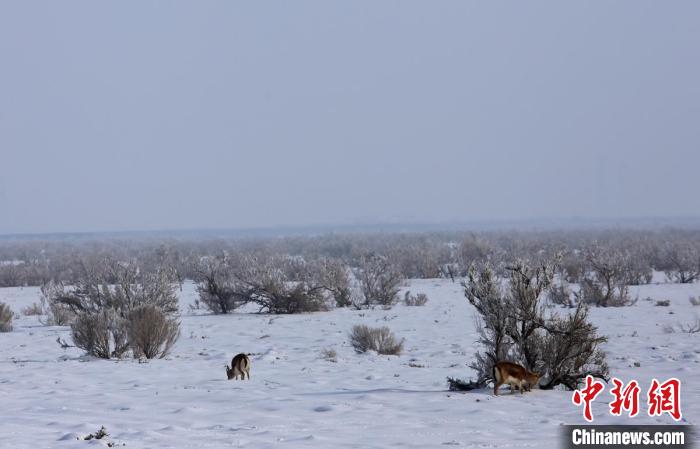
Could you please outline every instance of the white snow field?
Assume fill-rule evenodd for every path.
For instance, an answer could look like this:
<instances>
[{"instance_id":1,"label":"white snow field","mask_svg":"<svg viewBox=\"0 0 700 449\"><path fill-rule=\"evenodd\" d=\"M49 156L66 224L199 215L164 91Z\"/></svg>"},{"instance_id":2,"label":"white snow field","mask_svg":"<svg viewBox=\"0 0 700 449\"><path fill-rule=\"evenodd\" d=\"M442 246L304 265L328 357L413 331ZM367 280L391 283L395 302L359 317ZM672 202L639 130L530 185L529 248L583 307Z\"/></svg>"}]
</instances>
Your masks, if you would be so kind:
<instances>
[{"instance_id":1,"label":"white snow field","mask_svg":"<svg viewBox=\"0 0 700 449\"><path fill-rule=\"evenodd\" d=\"M360 311L341 309L312 314L277 316L239 313L219 316L189 312L188 307L195 297L194 286L186 283L181 294L181 336L169 358L140 363L136 360L99 360L85 357L77 348L62 349L56 342L58 336L70 342L69 328L41 326L36 316L16 318L14 331L0 334L0 448L102 448L109 442L125 448L422 448L443 447L485 448L508 447L556 448L560 424L585 423L581 409L572 404L570 392L559 390L510 395L505 387L498 398L489 390L458 393L446 391L446 376L469 378L472 374L467 365L477 348L474 311L464 297L459 284L444 280L410 281L410 291L427 293L430 299L425 307L396 306L391 310ZM682 424L700 420L700 334L669 333L667 326L694 322L700 310L690 304L687 297L700 295L700 285L659 284L632 288L639 301L633 307L593 309L590 316L609 341L605 346L612 374L626 381L633 379L640 381L642 413L635 419L608 415L609 387L593 404L595 423L610 424L674 423L668 415L651 418L646 415L646 391L652 378L663 380L674 376L682 380ZM348 332L354 324L386 325L406 341L404 353L399 357L355 353L348 343ZM237 352L253 352L251 381L227 381L224 366ZM0 300L9 304L15 312L40 299L37 288L0 288ZM87 441L79 439L97 430L105 425L109 438ZM326 347L337 350L337 364L321 358L319 352ZM671 307L658 307L645 298L671 299Z\"/></svg>"}]
</instances>

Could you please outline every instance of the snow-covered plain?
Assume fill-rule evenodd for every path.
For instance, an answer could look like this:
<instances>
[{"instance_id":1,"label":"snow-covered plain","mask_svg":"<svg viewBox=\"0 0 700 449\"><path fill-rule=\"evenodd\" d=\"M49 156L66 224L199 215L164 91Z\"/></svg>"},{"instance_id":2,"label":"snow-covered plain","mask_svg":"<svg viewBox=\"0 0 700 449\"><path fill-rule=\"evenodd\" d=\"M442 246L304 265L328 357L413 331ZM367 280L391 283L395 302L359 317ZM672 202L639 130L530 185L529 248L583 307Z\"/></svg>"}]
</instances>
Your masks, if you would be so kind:
<instances>
[{"instance_id":1,"label":"snow-covered plain","mask_svg":"<svg viewBox=\"0 0 700 449\"><path fill-rule=\"evenodd\" d=\"M358 311L343 309L288 317L240 313L218 316L188 311L195 297L194 286L186 283L181 294L181 337L169 358L141 363L132 359L106 361L87 358L76 348L63 349L55 342L58 336L70 342L68 327L43 327L36 316L16 318L13 332L0 334L0 448L66 448L103 447L108 440L126 448L223 448L227 447L352 448L505 447L556 448L561 424L585 423L580 409L571 404L571 392L534 390L531 394L493 396L491 390L458 393L446 391L446 376L468 378L472 374L466 365L477 348L473 308L466 302L459 284L443 280L410 281L410 291L427 293L430 299L425 307L396 306L391 310ZM592 319L609 341L605 346L612 374L626 381L636 378L642 385L642 407L650 379L681 378L683 423L695 423L700 417L700 334L668 333L668 326L696 321L700 308L691 306L687 297L700 295L700 285L659 284L632 288L639 301L632 307L591 310ZM354 324L386 325L406 341L401 357L355 353L348 343L347 333ZM607 412L610 395L607 390L592 406L597 424L674 423L667 415L660 417L613 418ZM251 381L226 381L224 366L238 351L253 353ZM0 300L9 304L16 313L39 299L37 288L0 288ZM79 438L98 430L103 425L110 435L106 440L83 441ZM319 357L324 347L337 350L337 364ZM671 300L671 307L656 307L647 297Z\"/></svg>"}]
</instances>

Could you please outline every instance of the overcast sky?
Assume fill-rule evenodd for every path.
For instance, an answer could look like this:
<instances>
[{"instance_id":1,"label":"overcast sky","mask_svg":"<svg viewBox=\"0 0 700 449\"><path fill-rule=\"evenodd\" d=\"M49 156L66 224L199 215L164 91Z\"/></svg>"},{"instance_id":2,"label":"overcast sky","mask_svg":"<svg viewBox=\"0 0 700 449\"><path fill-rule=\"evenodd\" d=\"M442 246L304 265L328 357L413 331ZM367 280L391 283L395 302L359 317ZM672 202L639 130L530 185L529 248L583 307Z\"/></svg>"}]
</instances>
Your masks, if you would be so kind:
<instances>
[{"instance_id":1,"label":"overcast sky","mask_svg":"<svg viewBox=\"0 0 700 449\"><path fill-rule=\"evenodd\" d=\"M108 2L0 1L0 233L264 227L295 225L570 218L679 217L700 216L700 1L536 2L266 1L144 1Z\"/></svg>"}]
</instances>

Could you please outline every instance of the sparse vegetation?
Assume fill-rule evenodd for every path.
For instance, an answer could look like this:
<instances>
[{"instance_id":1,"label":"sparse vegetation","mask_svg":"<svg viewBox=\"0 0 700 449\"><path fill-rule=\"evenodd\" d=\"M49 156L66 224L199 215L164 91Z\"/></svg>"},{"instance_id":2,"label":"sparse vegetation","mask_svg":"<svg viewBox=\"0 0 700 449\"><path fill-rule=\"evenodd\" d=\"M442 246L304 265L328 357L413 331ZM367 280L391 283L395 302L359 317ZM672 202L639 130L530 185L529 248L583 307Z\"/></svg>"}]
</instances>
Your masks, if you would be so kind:
<instances>
[{"instance_id":1,"label":"sparse vegetation","mask_svg":"<svg viewBox=\"0 0 700 449\"><path fill-rule=\"evenodd\" d=\"M7 304L0 302L0 332L11 332L13 329L12 320L13 322L13 314L10 308Z\"/></svg>"},{"instance_id":2,"label":"sparse vegetation","mask_svg":"<svg viewBox=\"0 0 700 449\"><path fill-rule=\"evenodd\" d=\"M388 327L371 328L365 325L355 325L350 334L350 343L357 353L363 353L372 350L383 355L400 355L403 349L403 339L399 342Z\"/></svg>"},{"instance_id":3,"label":"sparse vegetation","mask_svg":"<svg viewBox=\"0 0 700 449\"><path fill-rule=\"evenodd\" d=\"M602 307L618 307L631 305L637 302L630 297L627 283L629 275L625 268L628 256L620 252L612 250L605 250L597 246L588 249L585 255L589 270L581 279L581 289L576 295L578 301L587 304L591 304Z\"/></svg>"},{"instance_id":4,"label":"sparse vegetation","mask_svg":"<svg viewBox=\"0 0 700 449\"><path fill-rule=\"evenodd\" d=\"M42 306L38 303L35 302L28 306L23 308L20 312L25 316L38 316L43 314Z\"/></svg>"},{"instance_id":5,"label":"sparse vegetation","mask_svg":"<svg viewBox=\"0 0 700 449\"><path fill-rule=\"evenodd\" d=\"M411 295L410 291L406 291L404 297L404 305L409 306L425 306L428 301L428 296L424 293L419 293L416 295Z\"/></svg>"}]
</instances>

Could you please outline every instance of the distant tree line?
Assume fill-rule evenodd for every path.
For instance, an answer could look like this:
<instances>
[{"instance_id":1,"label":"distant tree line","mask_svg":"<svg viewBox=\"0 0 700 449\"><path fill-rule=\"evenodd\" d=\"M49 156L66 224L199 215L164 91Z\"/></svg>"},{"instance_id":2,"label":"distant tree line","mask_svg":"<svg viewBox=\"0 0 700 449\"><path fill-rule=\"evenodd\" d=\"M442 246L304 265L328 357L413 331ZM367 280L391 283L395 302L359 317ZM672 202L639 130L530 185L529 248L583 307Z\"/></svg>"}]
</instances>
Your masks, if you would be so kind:
<instances>
[{"instance_id":1,"label":"distant tree line","mask_svg":"<svg viewBox=\"0 0 700 449\"><path fill-rule=\"evenodd\" d=\"M508 232L504 231L474 232L335 234L306 237L217 239L191 238L136 238L98 237L62 239L0 239L0 287L41 286L52 280L66 284L75 284L80 278L84 266L98 267L103 260L137 263L141 270L155 272L164 267L173 270L178 280L202 281L206 278L208 261L227 254L226 264L240 265L235 271L238 279L267 276L267 282L272 282L269 264L278 265L285 278L297 281L308 275L309 266L329 265L340 276L339 263L363 277L369 289L376 280L367 277L369 264L382 264L399 278L465 278L471 265L489 263L501 275L505 274L504 267L516 259L536 261L561 259L556 272L565 282L582 284L587 290L586 295L599 297L599 305L620 300L622 286L649 283L653 270L664 272L669 282L690 283L700 279L700 230L667 229L663 230L608 230ZM248 265L263 262L256 273L243 273L239 268L244 259ZM593 292L591 282L605 284L602 291ZM353 301L341 295L337 298L342 302Z\"/></svg>"}]
</instances>

